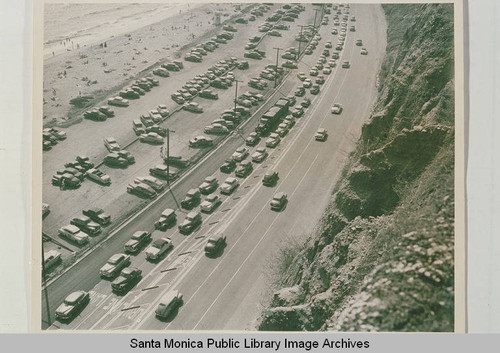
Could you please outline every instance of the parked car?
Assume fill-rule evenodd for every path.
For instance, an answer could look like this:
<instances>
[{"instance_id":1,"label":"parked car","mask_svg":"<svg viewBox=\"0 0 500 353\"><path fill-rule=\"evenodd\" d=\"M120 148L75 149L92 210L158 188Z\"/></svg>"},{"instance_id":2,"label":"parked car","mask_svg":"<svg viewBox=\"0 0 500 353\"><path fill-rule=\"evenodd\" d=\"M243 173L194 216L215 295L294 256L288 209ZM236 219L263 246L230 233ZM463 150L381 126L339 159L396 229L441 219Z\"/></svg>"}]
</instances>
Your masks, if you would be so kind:
<instances>
[{"instance_id":1,"label":"parked car","mask_svg":"<svg viewBox=\"0 0 500 353\"><path fill-rule=\"evenodd\" d=\"M206 126L204 129L204 133L209 134L213 134L218 135L227 134L229 133L229 129L226 127L220 124L213 124Z\"/></svg>"},{"instance_id":2,"label":"parked car","mask_svg":"<svg viewBox=\"0 0 500 353\"><path fill-rule=\"evenodd\" d=\"M151 187L155 191L158 193L164 190L165 186L163 182L156 178L152 176L146 176L144 177L138 177L134 179L134 183L143 183Z\"/></svg>"},{"instance_id":3,"label":"parked car","mask_svg":"<svg viewBox=\"0 0 500 353\"><path fill-rule=\"evenodd\" d=\"M277 182L279 178L279 173L273 170L268 170L265 174L262 180L263 185L268 186L274 186Z\"/></svg>"},{"instance_id":4,"label":"parked car","mask_svg":"<svg viewBox=\"0 0 500 353\"><path fill-rule=\"evenodd\" d=\"M96 182L103 185L110 185L111 183L111 177L100 170L95 168L93 168L88 170L87 174L87 178Z\"/></svg>"},{"instance_id":5,"label":"parked car","mask_svg":"<svg viewBox=\"0 0 500 353\"><path fill-rule=\"evenodd\" d=\"M173 249L173 245L172 240L168 238L163 237L158 239L154 240L150 247L149 246L146 250L146 259L150 261L155 261L159 259L172 249Z\"/></svg>"},{"instance_id":6,"label":"parked car","mask_svg":"<svg viewBox=\"0 0 500 353\"><path fill-rule=\"evenodd\" d=\"M135 157L131 155L131 154L129 151L125 150L122 149L122 150L116 152L116 153L119 157L124 159L126 160L128 164L134 164L135 162Z\"/></svg>"},{"instance_id":7,"label":"parked car","mask_svg":"<svg viewBox=\"0 0 500 353\"><path fill-rule=\"evenodd\" d=\"M111 137L109 137L104 139L104 144L108 151L111 152L119 151L121 148L115 139Z\"/></svg>"},{"instance_id":8,"label":"parked car","mask_svg":"<svg viewBox=\"0 0 500 353\"><path fill-rule=\"evenodd\" d=\"M209 213L210 213L222 203L222 202L219 196L215 194L214 194L207 196L205 200L200 204L200 208L202 212Z\"/></svg>"},{"instance_id":9,"label":"parked car","mask_svg":"<svg viewBox=\"0 0 500 353\"><path fill-rule=\"evenodd\" d=\"M135 254L139 252L141 248L142 248L151 241L152 237L151 233L146 231L136 231L129 240L125 243L124 247L126 252L129 253Z\"/></svg>"},{"instance_id":10,"label":"parked car","mask_svg":"<svg viewBox=\"0 0 500 353\"><path fill-rule=\"evenodd\" d=\"M232 159L227 159L220 168L220 171L227 174L231 173L236 167L236 162Z\"/></svg>"},{"instance_id":11,"label":"parked car","mask_svg":"<svg viewBox=\"0 0 500 353\"><path fill-rule=\"evenodd\" d=\"M101 277L110 278L116 276L124 268L130 265L131 261L130 256L125 254L119 253L111 256L103 267L101 267L100 272Z\"/></svg>"},{"instance_id":12,"label":"parked car","mask_svg":"<svg viewBox=\"0 0 500 353\"><path fill-rule=\"evenodd\" d=\"M79 245L83 245L89 242L90 239L88 235L80 230L79 228L73 225L69 225L63 227L59 229L59 235L73 241Z\"/></svg>"},{"instance_id":13,"label":"parked car","mask_svg":"<svg viewBox=\"0 0 500 353\"><path fill-rule=\"evenodd\" d=\"M127 107L129 106L129 102L128 100L118 96L116 97L114 97L108 100L108 104L111 105L116 106Z\"/></svg>"},{"instance_id":14,"label":"parked car","mask_svg":"<svg viewBox=\"0 0 500 353\"><path fill-rule=\"evenodd\" d=\"M191 209L198 205L201 200L201 194L199 190L197 189L189 189L185 197L181 202L181 207L187 209Z\"/></svg>"},{"instance_id":15,"label":"parked car","mask_svg":"<svg viewBox=\"0 0 500 353\"><path fill-rule=\"evenodd\" d=\"M46 270L52 267L58 263L61 262L61 253L56 250L51 250L49 251L44 253L44 260L43 265L45 270Z\"/></svg>"},{"instance_id":16,"label":"parked car","mask_svg":"<svg viewBox=\"0 0 500 353\"><path fill-rule=\"evenodd\" d=\"M320 90L320 89L319 85L316 85L312 86L312 87L310 91L311 94L315 95L319 94Z\"/></svg>"},{"instance_id":17,"label":"parked car","mask_svg":"<svg viewBox=\"0 0 500 353\"><path fill-rule=\"evenodd\" d=\"M204 248L205 255L209 257L214 256L215 256L221 252L226 246L226 237L222 235L216 235L208 238L207 242Z\"/></svg>"},{"instance_id":18,"label":"parked car","mask_svg":"<svg viewBox=\"0 0 500 353\"><path fill-rule=\"evenodd\" d=\"M216 100L219 98L218 94L208 89L204 89L206 90L202 90L199 94L200 97L208 99Z\"/></svg>"},{"instance_id":19,"label":"parked car","mask_svg":"<svg viewBox=\"0 0 500 353\"><path fill-rule=\"evenodd\" d=\"M134 267L128 267L123 269L118 277L111 283L112 291L118 293L123 293L127 291L140 281L142 277L142 270Z\"/></svg>"},{"instance_id":20,"label":"parked car","mask_svg":"<svg viewBox=\"0 0 500 353\"><path fill-rule=\"evenodd\" d=\"M149 171L152 176L160 178L166 180L172 180L177 176L177 172L170 170L169 172L169 168L165 165L161 164L159 164L154 167L150 168Z\"/></svg>"},{"instance_id":21,"label":"parked car","mask_svg":"<svg viewBox=\"0 0 500 353\"><path fill-rule=\"evenodd\" d=\"M127 160L121 157L116 153L110 153L105 157L103 161L107 166L118 167L124 167L128 166L128 164Z\"/></svg>"},{"instance_id":22,"label":"parked car","mask_svg":"<svg viewBox=\"0 0 500 353\"><path fill-rule=\"evenodd\" d=\"M189 145L190 147L199 148L208 147L213 145L213 140L207 137L203 136L197 136L189 141Z\"/></svg>"},{"instance_id":23,"label":"parked car","mask_svg":"<svg viewBox=\"0 0 500 353\"><path fill-rule=\"evenodd\" d=\"M156 229L164 231L168 228L174 225L177 221L177 217L175 212L173 209L167 208L161 214L159 220L155 222L155 229Z\"/></svg>"},{"instance_id":24,"label":"parked car","mask_svg":"<svg viewBox=\"0 0 500 353\"><path fill-rule=\"evenodd\" d=\"M249 134L249 135L245 140L246 145L249 146L253 146L257 145L260 141L261 138L260 137L256 132L253 132Z\"/></svg>"},{"instance_id":25,"label":"parked car","mask_svg":"<svg viewBox=\"0 0 500 353\"><path fill-rule=\"evenodd\" d=\"M327 130L324 128L319 128L316 133L315 136L315 140L320 141L325 141L327 138L327 134L328 136Z\"/></svg>"},{"instance_id":26,"label":"parked car","mask_svg":"<svg viewBox=\"0 0 500 353\"><path fill-rule=\"evenodd\" d=\"M93 208L85 209L82 211L83 215L87 216L88 217L93 221L103 226L110 224L111 220L111 216L106 214L103 209L95 207Z\"/></svg>"},{"instance_id":27,"label":"parked car","mask_svg":"<svg viewBox=\"0 0 500 353\"><path fill-rule=\"evenodd\" d=\"M198 103L192 102L188 103L186 103L183 105L183 109L194 113L202 113L203 111L203 109Z\"/></svg>"},{"instance_id":28,"label":"parked car","mask_svg":"<svg viewBox=\"0 0 500 353\"><path fill-rule=\"evenodd\" d=\"M285 193L281 192L280 192L276 194L275 194L273 198L270 203L271 209L277 211L281 211L285 207L288 200L287 201L287 196Z\"/></svg>"},{"instance_id":29,"label":"parked car","mask_svg":"<svg viewBox=\"0 0 500 353\"><path fill-rule=\"evenodd\" d=\"M197 211L193 211L189 213L188 214L182 223L182 224L179 225L179 229L180 233L185 234L189 234L195 229L202 223L202 219L201 214Z\"/></svg>"},{"instance_id":30,"label":"parked car","mask_svg":"<svg viewBox=\"0 0 500 353\"><path fill-rule=\"evenodd\" d=\"M42 219L46 217L50 212L50 206L48 204L44 203L42 203Z\"/></svg>"},{"instance_id":31,"label":"parked car","mask_svg":"<svg viewBox=\"0 0 500 353\"><path fill-rule=\"evenodd\" d=\"M98 223L94 222L88 217L84 215L73 218L70 222L70 224L77 226L80 230L86 233L91 235L95 235L101 232L101 227Z\"/></svg>"},{"instance_id":32,"label":"parked car","mask_svg":"<svg viewBox=\"0 0 500 353\"><path fill-rule=\"evenodd\" d=\"M156 197L157 193L149 186L145 184L141 183L132 183L127 185L127 192L134 194L140 197L146 197L152 199Z\"/></svg>"},{"instance_id":33,"label":"parked car","mask_svg":"<svg viewBox=\"0 0 500 353\"><path fill-rule=\"evenodd\" d=\"M260 163L264 161L268 155L266 148L262 147L260 147L256 149L256 150L252 155L251 157L253 162Z\"/></svg>"},{"instance_id":34,"label":"parked car","mask_svg":"<svg viewBox=\"0 0 500 353\"><path fill-rule=\"evenodd\" d=\"M83 310L90 301L90 297L88 292L82 291L75 291L67 296L62 304L56 309L55 314L57 320L63 321L72 319Z\"/></svg>"},{"instance_id":35,"label":"parked car","mask_svg":"<svg viewBox=\"0 0 500 353\"><path fill-rule=\"evenodd\" d=\"M141 134L138 139L142 142L153 144L163 144L164 142L163 137L158 134L159 133L153 132L149 132L145 134Z\"/></svg>"}]
</instances>

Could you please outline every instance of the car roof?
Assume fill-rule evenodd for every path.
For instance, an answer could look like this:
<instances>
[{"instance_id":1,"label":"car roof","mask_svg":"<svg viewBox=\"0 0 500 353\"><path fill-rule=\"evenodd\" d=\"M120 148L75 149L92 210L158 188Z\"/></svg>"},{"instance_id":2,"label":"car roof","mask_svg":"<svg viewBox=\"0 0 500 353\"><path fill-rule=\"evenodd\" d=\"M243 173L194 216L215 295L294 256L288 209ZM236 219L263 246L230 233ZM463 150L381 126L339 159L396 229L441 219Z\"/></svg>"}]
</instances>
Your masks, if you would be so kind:
<instances>
[{"instance_id":1,"label":"car roof","mask_svg":"<svg viewBox=\"0 0 500 353\"><path fill-rule=\"evenodd\" d=\"M170 214L175 214L175 210L168 208L164 210L161 214L161 215L166 217L167 216L172 215Z\"/></svg>"}]
</instances>

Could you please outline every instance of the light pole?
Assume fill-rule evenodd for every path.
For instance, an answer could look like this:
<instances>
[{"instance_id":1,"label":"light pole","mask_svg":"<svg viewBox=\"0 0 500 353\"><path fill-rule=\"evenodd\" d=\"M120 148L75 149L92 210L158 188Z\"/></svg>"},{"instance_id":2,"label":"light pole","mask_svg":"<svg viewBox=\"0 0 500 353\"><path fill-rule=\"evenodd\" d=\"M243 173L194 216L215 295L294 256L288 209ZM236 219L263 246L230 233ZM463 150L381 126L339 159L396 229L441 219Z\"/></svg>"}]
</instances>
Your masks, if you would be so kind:
<instances>
[{"instance_id":1,"label":"light pole","mask_svg":"<svg viewBox=\"0 0 500 353\"><path fill-rule=\"evenodd\" d=\"M162 152L162 157L166 163L167 165L167 185L170 189L170 159L169 161L170 153L170 132L175 133L175 131L171 130L168 127L166 130L167 147L166 148L166 157Z\"/></svg>"},{"instance_id":2,"label":"light pole","mask_svg":"<svg viewBox=\"0 0 500 353\"><path fill-rule=\"evenodd\" d=\"M272 49L278 50L277 51L276 59L275 72L275 77L274 88L278 87L277 86L278 67L279 53L280 50L282 50L282 48L276 47Z\"/></svg>"},{"instance_id":3,"label":"light pole","mask_svg":"<svg viewBox=\"0 0 500 353\"><path fill-rule=\"evenodd\" d=\"M47 286L45 286L44 293L45 294L46 306L48 324L49 326L52 324L50 314L49 299L48 294L48 290ZM46 273L44 247L43 242L43 238L42 240L42 280L45 285L46 281Z\"/></svg>"},{"instance_id":4,"label":"light pole","mask_svg":"<svg viewBox=\"0 0 500 353\"><path fill-rule=\"evenodd\" d=\"M235 119L237 114L236 110L237 100L238 88L238 84L239 82L243 82L244 81L240 81L235 79L235 89L234 106L234 110L233 108Z\"/></svg>"},{"instance_id":5,"label":"light pole","mask_svg":"<svg viewBox=\"0 0 500 353\"><path fill-rule=\"evenodd\" d=\"M299 44L298 53L296 57L297 58L296 61L298 61L298 59L300 56L301 47L302 37L302 31L304 26L305 28L305 25L299 25L300 29Z\"/></svg>"}]
</instances>

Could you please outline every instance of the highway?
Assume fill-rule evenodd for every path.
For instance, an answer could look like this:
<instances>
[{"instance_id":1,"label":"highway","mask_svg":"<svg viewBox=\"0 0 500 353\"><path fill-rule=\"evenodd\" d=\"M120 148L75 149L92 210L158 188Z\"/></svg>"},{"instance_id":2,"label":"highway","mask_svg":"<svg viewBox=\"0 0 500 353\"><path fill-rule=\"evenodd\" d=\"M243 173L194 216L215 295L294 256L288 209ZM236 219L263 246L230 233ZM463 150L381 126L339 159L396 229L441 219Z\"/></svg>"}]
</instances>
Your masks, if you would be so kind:
<instances>
[{"instance_id":1,"label":"highway","mask_svg":"<svg viewBox=\"0 0 500 353\"><path fill-rule=\"evenodd\" d=\"M150 230L162 210L175 204L171 194L167 193L122 226L113 237L104 242L89 255L48 286L51 314L69 292L80 289L90 291L91 301L82 313L69 323L54 322L49 329L108 330L252 330L254 322L265 306L271 290L268 277L269 269L280 248L292 241L303 241L313 230L330 199L331 191L337 181L347 155L353 148L376 96L376 81L386 47L384 13L379 5L352 5L350 12L356 19L356 32L347 32L346 42L338 63L348 60L352 66L345 70L338 65L326 79L318 96L307 95L313 102L276 149L269 149L270 154L262 164L254 163L254 171L243 180L235 193L222 197L223 203L211 215L203 215L203 225L191 235L181 235L175 226L162 234L171 238L175 246L173 251L157 264L146 261L144 251L133 257L132 266L142 269L144 278L124 296L112 294L109 281L100 279L98 273L100 268L112 254L123 251L123 244L135 230ZM217 171L219 167L243 142L239 136L231 136L223 146L212 153L175 186L173 193L180 200L189 188L199 185L206 175L215 175L220 183L228 176ZM266 104L263 109L272 105L281 94L288 95L300 82L296 77L296 71L308 72L320 55L326 41L336 42L336 36L331 35L332 20L329 25L320 27L322 39L312 56L306 56L279 89L279 93ZM177 289L184 295L184 303L168 322L155 319L154 311L162 295L170 289ZM220 233L227 235L227 246L218 258L209 258L204 255L203 248L209 235ZM271 211L269 204L271 199L278 190L288 194L288 205L280 212ZM269 169L279 171L280 179L275 187L266 187L261 184L262 175ZM314 134L321 127L328 129L328 139L323 142L315 141ZM332 115L330 110L333 103L341 103L344 109L341 115ZM356 39L361 39L369 54L365 56L359 54L361 47L355 45ZM183 220L185 210L177 210L178 224ZM245 128L246 133L251 131L257 122L252 120ZM42 305L42 315L46 321L46 307ZM49 326L44 321L42 328Z\"/></svg>"}]
</instances>

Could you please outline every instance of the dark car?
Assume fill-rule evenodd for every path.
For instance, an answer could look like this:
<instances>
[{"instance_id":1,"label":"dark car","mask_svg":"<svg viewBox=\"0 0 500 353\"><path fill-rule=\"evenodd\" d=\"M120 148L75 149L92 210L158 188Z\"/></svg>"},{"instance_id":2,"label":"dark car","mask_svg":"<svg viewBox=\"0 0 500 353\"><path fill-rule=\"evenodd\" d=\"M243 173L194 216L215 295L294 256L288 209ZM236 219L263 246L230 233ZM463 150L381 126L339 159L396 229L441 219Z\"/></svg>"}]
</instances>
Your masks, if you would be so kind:
<instances>
[{"instance_id":1,"label":"dark car","mask_svg":"<svg viewBox=\"0 0 500 353\"><path fill-rule=\"evenodd\" d=\"M95 222L94 222L88 217L84 215L83 216L79 216L74 218L70 221L70 224L77 226L79 229L86 233L90 235L94 235L99 233L101 232L101 228L99 224Z\"/></svg>"},{"instance_id":2,"label":"dark car","mask_svg":"<svg viewBox=\"0 0 500 353\"><path fill-rule=\"evenodd\" d=\"M180 233L185 234L190 234L197 227L202 223L202 218L200 213L199 212L195 212L193 211L188 214L184 220L182 224L179 225L179 229Z\"/></svg>"},{"instance_id":3,"label":"dark car","mask_svg":"<svg viewBox=\"0 0 500 353\"><path fill-rule=\"evenodd\" d=\"M279 176L278 172L271 170L269 170L264 176L262 180L263 185L268 186L272 186L276 184L279 178Z\"/></svg>"},{"instance_id":4,"label":"dark car","mask_svg":"<svg viewBox=\"0 0 500 353\"><path fill-rule=\"evenodd\" d=\"M84 291L76 291L67 296L62 304L57 308L55 313L56 319L61 320L70 320L73 318L89 303L90 299L89 293Z\"/></svg>"},{"instance_id":5,"label":"dark car","mask_svg":"<svg viewBox=\"0 0 500 353\"><path fill-rule=\"evenodd\" d=\"M199 190L197 189L190 189L187 193L185 197L181 202L181 207L187 209L191 209L198 205L200 203L201 199L201 194Z\"/></svg>"},{"instance_id":6,"label":"dark car","mask_svg":"<svg viewBox=\"0 0 500 353\"><path fill-rule=\"evenodd\" d=\"M226 247L226 237L221 235L217 235L219 236L210 237L207 242L204 249L206 256L211 257L211 256L215 256Z\"/></svg>"},{"instance_id":7,"label":"dark car","mask_svg":"<svg viewBox=\"0 0 500 353\"><path fill-rule=\"evenodd\" d=\"M104 158L104 162L107 166L116 167L124 167L128 166L128 162L125 158L121 157L116 153L110 153Z\"/></svg>"},{"instance_id":8,"label":"dark car","mask_svg":"<svg viewBox=\"0 0 500 353\"><path fill-rule=\"evenodd\" d=\"M83 210L83 214L88 217L93 221L103 226L108 225L111 221L111 216L105 214L103 209L98 208L94 207L96 208L91 208Z\"/></svg>"},{"instance_id":9,"label":"dark car","mask_svg":"<svg viewBox=\"0 0 500 353\"><path fill-rule=\"evenodd\" d=\"M280 192L276 194L275 195L271 201L270 204L271 209L275 211L281 211L286 205L288 200L286 194L282 192Z\"/></svg>"},{"instance_id":10,"label":"dark car","mask_svg":"<svg viewBox=\"0 0 500 353\"><path fill-rule=\"evenodd\" d=\"M132 236L125 244L125 251L129 253L135 254L139 252L139 251L143 246L151 241L152 237L151 233L146 231L136 231Z\"/></svg>"},{"instance_id":11,"label":"dark car","mask_svg":"<svg viewBox=\"0 0 500 353\"><path fill-rule=\"evenodd\" d=\"M253 166L251 161L244 161L240 163L240 164L236 169L235 174L237 177L244 178L250 174L253 170Z\"/></svg>"},{"instance_id":12,"label":"dark car","mask_svg":"<svg viewBox=\"0 0 500 353\"><path fill-rule=\"evenodd\" d=\"M175 211L172 209L166 208L161 214L159 220L155 222L155 229L161 230L164 231L168 228L174 225L177 221L177 217Z\"/></svg>"},{"instance_id":13,"label":"dark car","mask_svg":"<svg viewBox=\"0 0 500 353\"><path fill-rule=\"evenodd\" d=\"M249 146L254 146L258 144L261 139L259 135L255 132L252 132L245 140L246 145Z\"/></svg>"},{"instance_id":14,"label":"dark car","mask_svg":"<svg viewBox=\"0 0 500 353\"><path fill-rule=\"evenodd\" d=\"M231 173L236 167L236 163L234 160L230 159L229 159L224 162L224 164L220 167L220 171L227 174Z\"/></svg>"},{"instance_id":15,"label":"dark car","mask_svg":"<svg viewBox=\"0 0 500 353\"><path fill-rule=\"evenodd\" d=\"M111 283L112 291L120 294L125 292L129 290L142 279L142 270L134 267L129 267L122 270L119 276Z\"/></svg>"}]
</instances>

